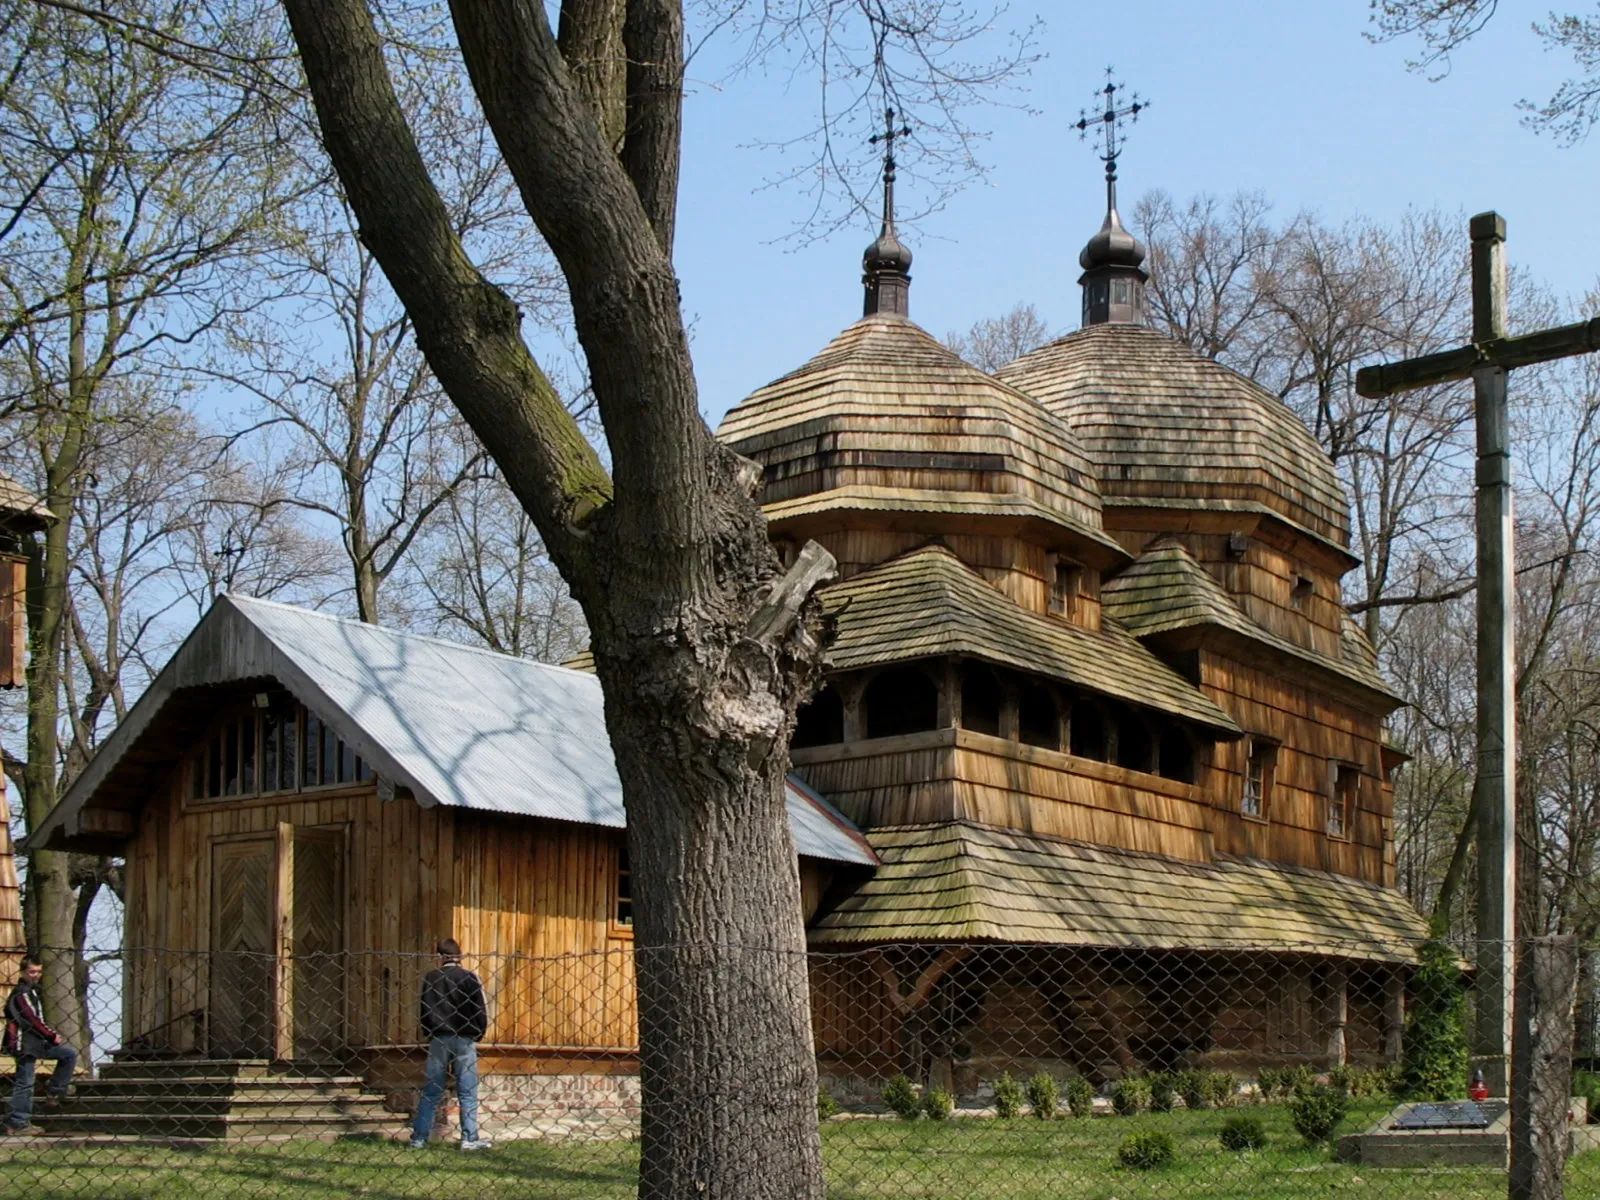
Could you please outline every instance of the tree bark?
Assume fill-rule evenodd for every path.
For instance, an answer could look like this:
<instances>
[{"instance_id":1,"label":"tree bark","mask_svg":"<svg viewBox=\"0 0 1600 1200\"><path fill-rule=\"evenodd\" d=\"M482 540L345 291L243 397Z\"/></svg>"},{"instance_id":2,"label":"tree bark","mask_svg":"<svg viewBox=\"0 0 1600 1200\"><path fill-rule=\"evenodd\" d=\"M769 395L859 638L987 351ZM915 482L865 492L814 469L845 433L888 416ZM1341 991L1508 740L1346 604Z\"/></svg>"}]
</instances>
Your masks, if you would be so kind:
<instances>
[{"instance_id":1,"label":"tree bark","mask_svg":"<svg viewBox=\"0 0 1600 1200\"><path fill-rule=\"evenodd\" d=\"M794 711L816 682L821 657L814 571L781 580L744 462L716 443L701 419L675 278L668 256L676 175L682 16L668 0L629 6L630 45L653 47L631 173L619 159L551 35L542 5L489 0L451 6L467 70L527 208L564 270L615 468L615 488L519 337L515 307L474 269L450 229L387 76L377 35L361 0L285 0L328 149L369 245L407 308L434 373L502 468L587 617L627 812L637 915L635 926L643 1098L640 1196L690 1200L792 1200L823 1195L799 880L784 795Z\"/></svg>"},{"instance_id":2,"label":"tree bark","mask_svg":"<svg viewBox=\"0 0 1600 1200\"><path fill-rule=\"evenodd\" d=\"M1574 1000L1577 960L1577 941L1569 936L1531 938L1521 942L1517 959L1516 1021L1514 1031L1509 1200L1561 1200L1565 1196L1563 1181L1570 1139L1568 1110L1571 1098Z\"/></svg>"}]
</instances>

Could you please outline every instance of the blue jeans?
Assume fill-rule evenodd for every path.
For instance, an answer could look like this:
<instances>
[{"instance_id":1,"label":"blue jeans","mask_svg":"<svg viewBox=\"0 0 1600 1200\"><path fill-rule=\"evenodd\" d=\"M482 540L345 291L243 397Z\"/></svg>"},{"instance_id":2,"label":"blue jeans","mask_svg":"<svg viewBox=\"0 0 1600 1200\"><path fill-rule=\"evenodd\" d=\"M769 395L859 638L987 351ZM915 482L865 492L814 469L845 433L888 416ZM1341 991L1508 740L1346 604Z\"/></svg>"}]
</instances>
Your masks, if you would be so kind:
<instances>
[{"instance_id":1,"label":"blue jeans","mask_svg":"<svg viewBox=\"0 0 1600 1200\"><path fill-rule=\"evenodd\" d=\"M77 1054L73 1047L64 1044L51 1047L39 1055L18 1055L7 1123L12 1129L20 1129L30 1124L34 1098L36 1065L39 1057L55 1060L57 1064L51 1080L50 1093L58 1099L65 1096L76 1066Z\"/></svg>"},{"instance_id":2,"label":"blue jeans","mask_svg":"<svg viewBox=\"0 0 1600 1200\"><path fill-rule=\"evenodd\" d=\"M476 1044L472 1039L462 1036L436 1036L430 1040L425 1070L424 1084L413 1125L413 1139L426 1140L431 1133L438 1106L444 1094L447 1071L453 1064L459 1103L461 1138L468 1141L478 1140L477 1061Z\"/></svg>"}]
</instances>

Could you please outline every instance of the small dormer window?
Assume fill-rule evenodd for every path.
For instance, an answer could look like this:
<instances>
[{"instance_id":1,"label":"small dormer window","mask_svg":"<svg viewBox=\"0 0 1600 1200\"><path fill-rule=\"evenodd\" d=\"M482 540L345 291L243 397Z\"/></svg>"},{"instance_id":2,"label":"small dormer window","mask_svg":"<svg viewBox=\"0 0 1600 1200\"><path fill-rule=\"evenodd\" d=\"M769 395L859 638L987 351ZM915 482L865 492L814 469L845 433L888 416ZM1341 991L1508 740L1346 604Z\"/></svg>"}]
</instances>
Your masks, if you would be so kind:
<instances>
[{"instance_id":1,"label":"small dormer window","mask_svg":"<svg viewBox=\"0 0 1600 1200\"><path fill-rule=\"evenodd\" d=\"M1049 603L1050 612L1069 617L1074 612L1076 599L1081 592L1083 567L1068 559L1056 558L1053 565Z\"/></svg>"}]
</instances>

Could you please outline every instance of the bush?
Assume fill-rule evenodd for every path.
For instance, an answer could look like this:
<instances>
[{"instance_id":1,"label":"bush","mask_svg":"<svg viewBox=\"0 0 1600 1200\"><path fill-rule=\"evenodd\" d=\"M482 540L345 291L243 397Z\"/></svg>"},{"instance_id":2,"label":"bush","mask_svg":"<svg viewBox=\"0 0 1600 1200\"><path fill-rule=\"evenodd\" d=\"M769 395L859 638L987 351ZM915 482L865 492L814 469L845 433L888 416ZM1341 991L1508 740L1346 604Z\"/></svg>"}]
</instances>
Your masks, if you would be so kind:
<instances>
[{"instance_id":1,"label":"bush","mask_svg":"<svg viewBox=\"0 0 1600 1200\"><path fill-rule=\"evenodd\" d=\"M955 1101L951 1093L941 1088L928 1088L922 1097L921 1110L929 1119L941 1121L948 1119L954 1113Z\"/></svg>"},{"instance_id":2,"label":"bush","mask_svg":"<svg viewBox=\"0 0 1600 1200\"><path fill-rule=\"evenodd\" d=\"M1469 1059L1465 1033L1466 998L1456 956L1444 942L1432 938L1419 948L1420 964L1412 980L1412 998L1404 1028L1399 1095L1407 1099L1443 1101L1458 1097L1465 1089Z\"/></svg>"},{"instance_id":3,"label":"bush","mask_svg":"<svg viewBox=\"0 0 1600 1200\"><path fill-rule=\"evenodd\" d=\"M1056 1081L1045 1072L1038 1072L1026 1084L1026 1097L1030 1108L1034 1116L1046 1120L1055 1118L1059 1104L1060 1090Z\"/></svg>"},{"instance_id":4,"label":"bush","mask_svg":"<svg viewBox=\"0 0 1600 1200\"><path fill-rule=\"evenodd\" d=\"M916 1120L920 1111L920 1099L914 1086L905 1075L898 1075L889 1082L881 1092L881 1099L888 1108L905 1120Z\"/></svg>"},{"instance_id":5,"label":"bush","mask_svg":"<svg viewBox=\"0 0 1600 1200\"><path fill-rule=\"evenodd\" d=\"M1148 1081L1138 1077L1128 1077L1117 1082L1112 1090L1111 1099L1113 1110L1120 1115L1132 1115L1144 1110L1150 1104L1152 1091Z\"/></svg>"},{"instance_id":6,"label":"bush","mask_svg":"<svg viewBox=\"0 0 1600 1200\"><path fill-rule=\"evenodd\" d=\"M1258 1072L1258 1096L1264 1100L1270 1100L1288 1092L1287 1072L1279 1068L1265 1067Z\"/></svg>"},{"instance_id":7,"label":"bush","mask_svg":"<svg viewBox=\"0 0 1600 1200\"><path fill-rule=\"evenodd\" d=\"M1314 1145L1329 1140L1348 1112L1348 1098L1341 1092L1333 1088L1319 1087L1298 1094L1289 1104L1290 1115L1295 1128L1308 1144Z\"/></svg>"},{"instance_id":8,"label":"bush","mask_svg":"<svg viewBox=\"0 0 1600 1200\"><path fill-rule=\"evenodd\" d=\"M1122 1142L1118 1151L1118 1159L1124 1167L1145 1170L1166 1166L1176 1158L1174 1139L1165 1132L1147 1131L1131 1135Z\"/></svg>"},{"instance_id":9,"label":"bush","mask_svg":"<svg viewBox=\"0 0 1600 1200\"><path fill-rule=\"evenodd\" d=\"M1149 1076L1150 1100L1151 1111L1162 1112L1169 1112L1174 1109L1177 1097L1177 1083L1175 1075L1168 1072L1159 1072Z\"/></svg>"},{"instance_id":10,"label":"bush","mask_svg":"<svg viewBox=\"0 0 1600 1200\"><path fill-rule=\"evenodd\" d=\"M828 1092L824 1086L819 1085L817 1095L817 1114L819 1122L827 1120L840 1112L840 1106L837 1100Z\"/></svg>"},{"instance_id":11,"label":"bush","mask_svg":"<svg viewBox=\"0 0 1600 1200\"><path fill-rule=\"evenodd\" d=\"M1206 1092L1203 1073L1195 1071L1184 1071L1177 1076L1177 1086L1187 1108L1191 1110L1199 1110L1205 1106Z\"/></svg>"},{"instance_id":12,"label":"bush","mask_svg":"<svg viewBox=\"0 0 1600 1200\"><path fill-rule=\"evenodd\" d=\"M1205 1099L1217 1109L1231 1107L1237 1094L1237 1084L1233 1076L1227 1072L1213 1072L1205 1075L1202 1083Z\"/></svg>"},{"instance_id":13,"label":"bush","mask_svg":"<svg viewBox=\"0 0 1600 1200\"><path fill-rule=\"evenodd\" d=\"M1235 1116L1229 1118L1223 1125L1218 1136L1224 1149L1234 1152L1263 1149L1267 1144L1267 1136L1261 1121L1253 1117L1245 1116Z\"/></svg>"},{"instance_id":14,"label":"bush","mask_svg":"<svg viewBox=\"0 0 1600 1200\"><path fill-rule=\"evenodd\" d=\"M1027 1096L1023 1085L1008 1074L1004 1073L994 1084L995 1103L997 1116L1002 1119L1013 1119L1021 1113L1027 1100Z\"/></svg>"},{"instance_id":15,"label":"bush","mask_svg":"<svg viewBox=\"0 0 1600 1200\"><path fill-rule=\"evenodd\" d=\"M1284 1095L1289 1096L1297 1096L1314 1091L1318 1086L1315 1074L1311 1069L1305 1066L1297 1066L1284 1070Z\"/></svg>"},{"instance_id":16,"label":"bush","mask_svg":"<svg viewBox=\"0 0 1600 1200\"><path fill-rule=\"evenodd\" d=\"M1095 1090L1092 1084L1083 1076L1076 1076L1069 1082L1066 1093L1069 1110L1074 1117L1087 1117L1092 1115Z\"/></svg>"}]
</instances>

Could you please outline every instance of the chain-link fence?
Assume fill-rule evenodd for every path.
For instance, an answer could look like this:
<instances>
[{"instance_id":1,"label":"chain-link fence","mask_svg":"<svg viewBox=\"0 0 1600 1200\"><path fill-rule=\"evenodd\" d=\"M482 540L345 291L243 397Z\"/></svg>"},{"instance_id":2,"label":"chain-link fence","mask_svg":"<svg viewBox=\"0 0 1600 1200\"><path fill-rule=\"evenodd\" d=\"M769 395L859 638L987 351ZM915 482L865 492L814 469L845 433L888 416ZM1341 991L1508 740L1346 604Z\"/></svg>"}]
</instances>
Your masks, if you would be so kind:
<instances>
[{"instance_id":1,"label":"chain-link fence","mask_svg":"<svg viewBox=\"0 0 1600 1200\"><path fill-rule=\"evenodd\" d=\"M1474 972L1461 952L1387 945L1234 952L1152 952L994 945L893 945L807 956L821 1148L828 1197L843 1200L1014 1198L1321 1197L1350 1192L1399 1200L1506 1196L1511 1114L1504 1095L1468 1102L1473 1065L1457 1036L1471 1027ZM434 956L335 954L298 958L127 949L98 955L79 980L87 1033L45 980L43 1017L80 1044L74 1089L58 1101L49 1057L38 1057L29 1131L0 1139L0 1188L29 1197L628 1197L639 1188L642 1092L636 992L644 992L646 1027L666 1038L696 1026L682 1004L722 1005L721 1028L763 1025L750 1000L802 975L772 953L715 948L640 952L623 942L615 952L555 957L465 955L485 998L482 1030L456 982L434 980L431 1042L419 1023ZM644 1064L645 1089L665 1099L651 1120L701 1122L715 1109L727 1129L754 1129L813 1099L795 1087L807 1070L728 1056L680 1068L671 1054ZM1594 1033L1578 1021L1571 1035L1579 1066L1565 1111L1568 1196L1600 1196L1600 1124L1590 1122L1583 1096L1600 1102L1600 1080L1580 1069ZM1594 1011L1596 978L1581 955L1575 972L1578 1014ZM761 1141L735 1132L731 1153L763 1157ZM427 1096L430 1050L445 1087ZM476 1046L475 1063L457 1055L453 1034ZM417 1128L418 1104L436 1099L432 1120ZM693 988L677 989L680 970L704 972ZM463 1136L493 1148L462 1152Z\"/></svg>"}]
</instances>

